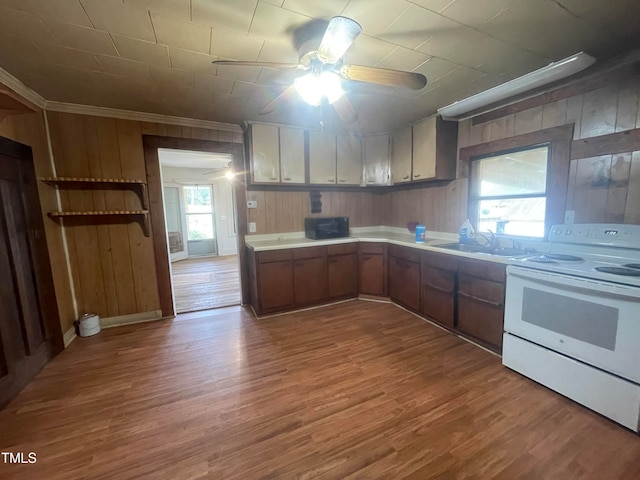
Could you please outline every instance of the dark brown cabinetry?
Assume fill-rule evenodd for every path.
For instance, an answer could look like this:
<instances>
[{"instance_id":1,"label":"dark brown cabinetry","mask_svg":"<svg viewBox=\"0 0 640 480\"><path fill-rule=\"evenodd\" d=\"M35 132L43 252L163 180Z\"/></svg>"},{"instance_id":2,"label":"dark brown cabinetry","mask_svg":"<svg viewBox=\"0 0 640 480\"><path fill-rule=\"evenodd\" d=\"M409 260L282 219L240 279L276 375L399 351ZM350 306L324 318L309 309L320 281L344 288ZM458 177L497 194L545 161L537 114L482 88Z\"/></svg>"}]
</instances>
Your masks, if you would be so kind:
<instances>
[{"instance_id":1,"label":"dark brown cabinetry","mask_svg":"<svg viewBox=\"0 0 640 480\"><path fill-rule=\"evenodd\" d=\"M389 260L389 273L388 277L390 298L405 307L418 312L420 311L420 251L409 247L401 247L394 245L390 245L388 250Z\"/></svg>"},{"instance_id":2,"label":"dark brown cabinetry","mask_svg":"<svg viewBox=\"0 0 640 480\"><path fill-rule=\"evenodd\" d=\"M350 298L358 295L358 243L348 243L350 244L332 245L327 247L328 261L328 295L330 299Z\"/></svg>"},{"instance_id":3,"label":"dark brown cabinetry","mask_svg":"<svg viewBox=\"0 0 640 480\"><path fill-rule=\"evenodd\" d=\"M421 260L421 314L449 328L454 328L455 324L457 278L457 256L428 252L423 252Z\"/></svg>"},{"instance_id":4,"label":"dark brown cabinetry","mask_svg":"<svg viewBox=\"0 0 640 480\"><path fill-rule=\"evenodd\" d=\"M327 298L327 258L326 247L310 247L291 250L294 261L293 265L294 279L294 298L296 306L301 306L319 302Z\"/></svg>"},{"instance_id":5,"label":"dark brown cabinetry","mask_svg":"<svg viewBox=\"0 0 640 480\"><path fill-rule=\"evenodd\" d=\"M293 264L290 250L277 250L253 253L253 250L249 250L249 266L251 282L251 304L256 312L266 312L286 309L294 304L294 293Z\"/></svg>"},{"instance_id":6,"label":"dark brown cabinetry","mask_svg":"<svg viewBox=\"0 0 640 480\"><path fill-rule=\"evenodd\" d=\"M460 259L458 266L458 319L457 328L462 332L469 335L494 350L501 351L502 345L505 287L506 270L505 265L468 259Z\"/></svg>"},{"instance_id":7,"label":"dark brown cabinetry","mask_svg":"<svg viewBox=\"0 0 640 480\"><path fill-rule=\"evenodd\" d=\"M359 275L360 293L367 295L387 297L388 293L387 288L387 267L386 256L387 246L383 243L369 243L365 242L359 244Z\"/></svg>"}]
</instances>

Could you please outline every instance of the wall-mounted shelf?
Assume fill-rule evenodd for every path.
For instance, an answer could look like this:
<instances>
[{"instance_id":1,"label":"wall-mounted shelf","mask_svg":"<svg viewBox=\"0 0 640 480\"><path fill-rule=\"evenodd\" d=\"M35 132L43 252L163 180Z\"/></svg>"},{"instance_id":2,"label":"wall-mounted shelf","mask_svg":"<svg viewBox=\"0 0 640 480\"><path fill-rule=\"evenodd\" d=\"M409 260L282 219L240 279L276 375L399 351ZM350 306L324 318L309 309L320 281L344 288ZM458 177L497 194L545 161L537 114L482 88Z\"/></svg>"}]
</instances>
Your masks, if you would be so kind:
<instances>
[{"instance_id":1,"label":"wall-mounted shelf","mask_svg":"<svg viewBox=\"0 0 640 480\"><path fill-rule=\"evenodd\" d=\"M111 210L89 211L53 211L48 213L49 217L55 220L65 219L80 221L87 220L88 218L103 219L102 222L109 218L126 222L139 221L143 229L145 236L150 236L149 204L147 186L143 180L78 177L43 177L40 181L58 188L84 190L91 190L128 189L133 191L139 196L142 208L138 210Z\"/></svg>"}]
</instances>

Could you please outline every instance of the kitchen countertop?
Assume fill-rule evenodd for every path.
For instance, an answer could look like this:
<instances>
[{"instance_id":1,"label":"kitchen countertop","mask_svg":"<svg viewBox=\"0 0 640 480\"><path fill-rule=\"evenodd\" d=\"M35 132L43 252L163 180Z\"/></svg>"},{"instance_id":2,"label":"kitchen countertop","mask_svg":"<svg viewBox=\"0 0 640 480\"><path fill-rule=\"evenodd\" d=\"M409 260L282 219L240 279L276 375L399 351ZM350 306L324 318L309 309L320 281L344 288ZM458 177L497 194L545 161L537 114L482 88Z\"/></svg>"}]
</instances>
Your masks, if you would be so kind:
<instances>
[{"instance_id":1,"label":"kitchen countertop","mask_svg":"<svg viewBox=\"0 0 640 480\"><path fill-rule=\"evenodd\" d=\"M358 242L382 242L407 247L488 261L505 264L509 264L512 257L501 256L484 253L477 253L458 251L440 248L436 245L458 242L458 235L444 232L428 232L424 243L415 243L415 236L406 229L394 227L379 226L375 227L351 228L349 237L320 240L309 239L304 237L304 232L297 232L282 234L260 235L249 235L245 237L245 244L255 251L262 251L328 245L333 245ZM543 252L545 243L540 241L540 248L535 249Z\"/></svg>"}]
</instances>

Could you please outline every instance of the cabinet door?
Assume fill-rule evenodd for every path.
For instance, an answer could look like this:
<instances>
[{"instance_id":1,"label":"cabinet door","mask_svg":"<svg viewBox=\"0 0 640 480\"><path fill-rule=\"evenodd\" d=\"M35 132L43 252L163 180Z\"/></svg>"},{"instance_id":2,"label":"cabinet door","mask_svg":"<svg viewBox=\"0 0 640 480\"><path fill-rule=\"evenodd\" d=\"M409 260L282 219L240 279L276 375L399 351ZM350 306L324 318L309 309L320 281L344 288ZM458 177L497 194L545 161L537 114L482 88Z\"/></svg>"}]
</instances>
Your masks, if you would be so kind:
<instances>
[{"instance_id":1,"label":"cabinet door","mask_svg":"<svg viewBox=\"0 0 640 480\"><path fill-rule=\"evenodd\" d=\"M392 137L391 148L392 153L391 158L391 183L396 184L411 181L412 155L412 127L408 126L398 131L393 133Z\"/></svg>"},{"instance_id":2,"label":"cabinet door","mask_svg":"<svg viewBox=\"0 0 640 480\"><path fill-rule=\"evenodd\" d=\"M336 135L314 130L309 130L309 172L311 184L336 184Z\"/></svg>"},{"instance_id":3,"label":"cabinet door","mask_svg":"<svg viewBox=\"0 0 640 480\"><path fill-rule=\"evenodd\" d=\"M362 182L362 153L361 138L353 135L337 135L337 174L338 184L343 185L360 185Z\"/></svg>"},{"instance_id":4,"label":"cabinet door","mask_svg":"<svg viewBox=\"0 0 640 480\"><path fill-rule=\"evenodd\" d=\"M328 290L330 298L349 297L353 297L357 296L358 290L358 258L356 253L351 254L330 256L328 259Z\"/></svg>"},{"instance_id":5,"label":"cabinet door","mask_svg":"<svg viewBox=\"0 0 640 480\"><path fill-rule=\"evenodd\" d=\"M364 167L365 185L387 185L389 182L389 135L376 135L364 137Z\"/></svg>"},{"instance_id":6,"label":"cabinet door","mask_svg":"<svg viewBox=\"0 0 640 480\"><path fill-rule=\"evenodd\" d=\"M290 183L301 184L305 183L304 141L304 130L295 128L279 127L280 149L280 163L281 179L282 183Z\"/></svg>"},{"instance_id":7,"label":"cabinet door","mask_svg":"<svg viewBox=\"0 0 640 480\"><path fill-rule=\"evenodd\" d=\"M259 265L259 279L258 286L261 310L267 310L276 308L289 306L294 303L294 288L292 262L289 260L267 263L263 263Z\"/></svg>"},{"instance_id":8,"label":"cabinet door","mask_svg":"<svg viewBox=\"0 0 640 480\"><path fill-rule=\"evenodd\" d=\"M422 180L436 178L436 116L432 116L413 125L413 171L412 180Z\"/></svg>"},{"instance_id":9,"label":"cabinet door","mask_svg":"<svg viewBox=\"0 0 640 480\"><path fill-rule=\"evenodd\" d=\"M270 125L256 124L251 124L251 166L254 183L280 183L280 162L279 139L278 127Z\"/></svg>"},{"instance_id":10,"label":"cabinet door","mask_svg":"<svg viewBox=\"0 0 640 480\"><path fill-rule=\"evenodd\" d=\"M382 254L369 253L361 252L359 259L359 271L360 293L370 295L387 297L386 281L385 256Z\"/></svg>"},{"instance_id":11,"label":"cabinet door","mask_svg":"<svg viewBox=\"0 0 640 480\"><path fill-rule=\"evenodd\" d=\"M323 257L294 260L294 281L295 303L301 305L319 302L327 298L327 267L326 256Z\"/></svg>"},{"instance_id":12,"label":"cabinet door","mask_svg":"<svg viewBox=\"0 0 640 480\"><path fill-rule=\"evenodd\" d=\"M423 264L421 270L421 312L426 316L450 328L454 328L455 303L456 273L427 265Z\"/></svg>"},{"instance_id":13,"label":"cabinet door","mask_svg":"<svg viewBox=\"0 0 640 480\"><path fill-rule=\"evenodd\" d=\"M389 256L389 295L391 299L410 309L418 311L420 308L420 265L400 258Z\"/></svg>"}]
</instances>

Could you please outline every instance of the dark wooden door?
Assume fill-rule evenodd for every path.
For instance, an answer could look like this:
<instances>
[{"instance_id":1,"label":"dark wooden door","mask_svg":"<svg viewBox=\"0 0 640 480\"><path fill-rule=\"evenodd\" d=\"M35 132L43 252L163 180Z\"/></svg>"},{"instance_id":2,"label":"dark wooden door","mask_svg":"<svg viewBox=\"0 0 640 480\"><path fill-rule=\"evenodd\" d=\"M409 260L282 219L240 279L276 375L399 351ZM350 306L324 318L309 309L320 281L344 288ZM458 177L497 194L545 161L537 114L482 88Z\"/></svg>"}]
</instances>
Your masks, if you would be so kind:
<instances>
[{"instance_id":1,"label":"dark wooden door","mask_svg":"<svg viewBox=\"0 0 640 480\"><path fill-rule=\"evenodd\" d=\"M0 137L0 270L2 277L0 284L0 409L18 393L40 370L49 360L63 349L63 344L42 220L35 176L30 148Z\"/></svg>"},{"instance_id":2,"label":"dark wooden door","mask_svg":"<svg viewBox=\"0 0 640 480\"><path fill-rule=\"evenodd\" d=\"M267 263L263 263L259 265L259 294L261 311L285 307L293 304L294 300L293 273L291 260L286 260Z\"/></svg>"},{"instance_id":3,"label":"dark wooden door","mask_svg":"<svg viewBox=\"0 0 640 480\"><path fill-rule=\"evenodd\" d=\"M294 280L295 302L298 306L321 301L327 298L327 265L326 256L322 257L301 259L294 262Z\"/></svg>"},{"instance_id":4,"label":"dark wooden door","mask_svg":"<svg viewBox=\"0 0 640 480\"><path fill-rule=\"evenodd\" d=\"M389 295L391 299L403 306L416 311L420 310L420 264L392 256L389 256Z\"/></svg>"},{"instance_id":5,"label":"dark wooden door","mask_svg":"<svg viewBox=\"0 0 640 480\"><path fill-rule=\"evenodd\" d=\"M351 254L330 256L328 260L328 280L329 298L353 297L358 295L358 257L356 253L349 253Z\"/></svg>"}]
</instances>

